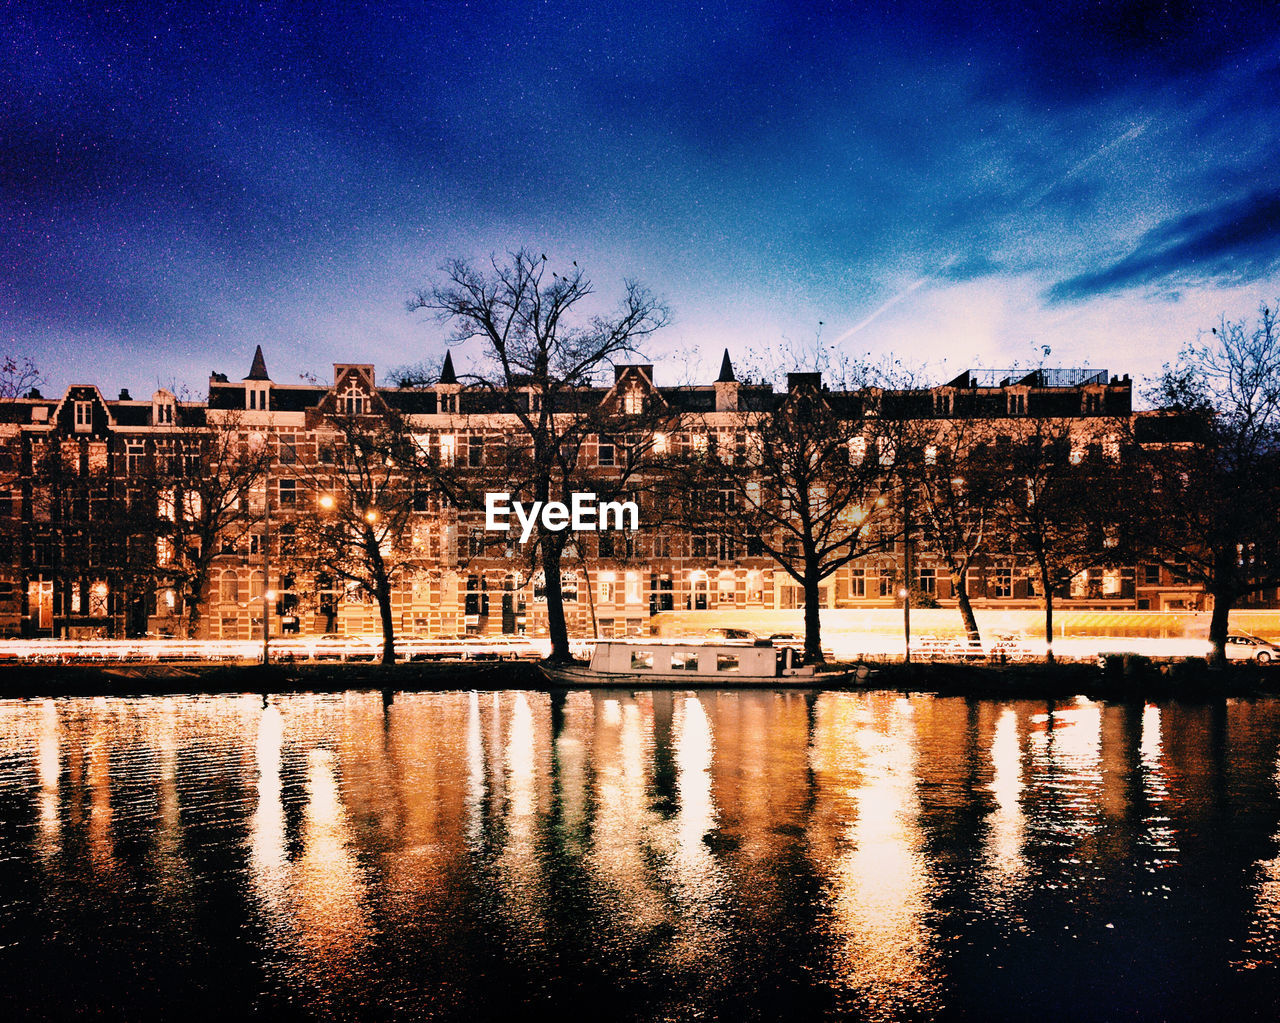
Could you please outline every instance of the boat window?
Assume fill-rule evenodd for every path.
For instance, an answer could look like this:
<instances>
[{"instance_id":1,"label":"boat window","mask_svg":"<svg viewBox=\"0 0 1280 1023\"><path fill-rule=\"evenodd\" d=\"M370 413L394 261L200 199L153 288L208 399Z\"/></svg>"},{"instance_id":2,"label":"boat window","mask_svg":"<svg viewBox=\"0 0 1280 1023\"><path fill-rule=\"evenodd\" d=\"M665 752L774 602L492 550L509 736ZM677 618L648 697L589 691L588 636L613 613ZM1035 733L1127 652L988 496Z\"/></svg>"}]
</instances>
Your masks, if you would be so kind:
<instances>
[{"instance_id":1,"label":"boat window","mask_svg":"<svg viewBox=\"0 0 1280 1023\"><path fill-rule=\"evenodd\" d=\"M671 659L671 670L676 671L692 671L696 672L698 669L698 655L696 652L684 651L673 651Z\"/></svg>"},{"instance_id":2,"label":"boat window","mask_svg":"<svg viewBox=\"0 0 1280 1023\"><path fill-rule=\"evenodd\" d=\"M653 667L653 651L631 650L631 670L651 670Z\"/></svg>"},{"instance_id":3,"label":"boat window","mask_svg":"<svg viewBox=\"0 0 1280 1023\"><path fill-rule=\"evenodd\" d=\"M717 671L739 671L739 659L737 655L720 653L722 654L717 654Z\"/></svg>"}]
</instances>

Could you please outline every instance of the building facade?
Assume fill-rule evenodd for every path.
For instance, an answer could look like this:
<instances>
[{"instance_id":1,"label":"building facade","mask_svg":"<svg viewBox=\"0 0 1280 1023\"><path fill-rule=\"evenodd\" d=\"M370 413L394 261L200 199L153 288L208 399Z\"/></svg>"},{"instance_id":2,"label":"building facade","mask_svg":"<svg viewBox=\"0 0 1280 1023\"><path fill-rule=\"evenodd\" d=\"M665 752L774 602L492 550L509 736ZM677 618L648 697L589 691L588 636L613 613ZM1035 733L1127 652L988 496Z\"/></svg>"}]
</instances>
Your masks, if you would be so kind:
<instances>
[{"instance_id":1,"label":"building facade","mask_svg":"<svg viewBox=\"0 0 1280 1023\"><path fill-rule=\"evenodd\" d=\"M196 634L209 639L248 639L261 634L264 607L275 633L368 635L380 632L379 610L366 588L299 556L298 548L309 524L328 513L340 488L332 456L338 420L394 414L437 468L482 486L518 446L519 422L489 391L461 386L447 357L437 384L402 388L379 386L373 365L337 364L330 383L283 384L271 380L260 348L242 381L214 374L205 401L187 401L161 389L147 400L107 399L94 385L72 385L59 399L32 394L0 402L0 634L75 637ZM597 432L573 453L583 488L621 480L643 507L638 532L581 534L569 542L562 562L562 585L570 632L579 636L645 634L652 616L668 610L791 609L803 606L803 588L747 538L701 528L687 517L665 515L644 471L628 475L625 461L636 439ZM545 582L517 539L485 531L482 507L461 509L445 488L416 482L395 541L401 548L390 592L397 635L546 634ZM930 427L967 422L999 448L1037 422L1062 424L1072 443L1103 450L1142 433L1142 415L1133 411L1130 379L1090 370L1039 370L1019 375L970 370L943 385L878 393L883 412ZM749 416L785 414L788 393L736 380L727 352L718 381L703 386L655 387L651 365L619 366L612 385L579 389L582 406L661 407L663 426L644 440L651 451L700 451L710 443L751 473ZM1203 607L1201 592L1165 566L1139 562L1081 571L1059 595L1060 607L1118 610L1183 610ZM905 579L904 535L839 568L818 588L821 607L894 607ZM974 607L1038 607L1033 574L1016 550L981 552L965 578ZM923 537L914 538L909 585L920 598L946 608L954 602L951 575ZM793 374L786 391L813 387L829 401L853 401L856 396L826 392L813 374ZM848 458L878 457L853 437ZM527 410L538 402L533 391L519 398ZM235 485L214 486L215 479L237 474Z\"/></svg>"}]
</instances>

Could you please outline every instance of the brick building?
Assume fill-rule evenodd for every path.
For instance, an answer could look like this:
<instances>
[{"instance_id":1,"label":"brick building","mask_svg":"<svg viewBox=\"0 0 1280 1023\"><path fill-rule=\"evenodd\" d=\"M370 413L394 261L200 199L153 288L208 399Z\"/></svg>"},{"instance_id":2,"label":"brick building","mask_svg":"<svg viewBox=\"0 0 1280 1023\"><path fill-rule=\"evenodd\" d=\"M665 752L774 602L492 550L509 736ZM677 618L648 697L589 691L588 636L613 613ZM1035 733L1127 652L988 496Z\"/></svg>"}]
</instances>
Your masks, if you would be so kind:
<instances>
[{"instance_id":1,"label":"brick building","mask_svg":"<svg viewBox=\"0 0 1280 1023\"><path fill-rule=\"evenodd\" d=\"M281 384L271 380L260 348L244 380L213 374L206 401L185 401L162 389L146 400L104 397L93 385L73 385L59 399L32 394L0 402L0 628L5 635L85 637L183 633L192 600L185 596L182 579L199 581L198 633L208 638L248 638L260 633L263 605L273 594L272 630L371 635L379 630L377 609L360 588L308 573L291 561L291 540L306 517L322 513L324 466L335 415L372 415L393 409L440 465L467 469L479 480L516 429L514 416L497 410L492 394L462 387L447 356L437 384L402 388L378 386L373 365L337 364L330 383ZM798 607L803 592L774 562L750 545L671 521L651 528L643 520L638 533L580 535L565 552L563 581L571 635L646 633L649 616L664 610ZM545 633L541 576L514 541L495 547L479 512L461 513L426 487L415 495L406 534L412 564L394 580L392 603L398 635ZM973 421L998 444L1038 419L1066 423L1082 445L1116 444L1111 424L1125 424L1125 436L1144 435L1143 414L1132 411L1130 379L1090 370L1039 370L1018 375L971 370L941 385L882 394L894 414L927 423ZM739 445L744 416L784 408L786 395L767 385L737 382L726 352L719 380L704 386L655 387L651 365L619 366L612 385L581 389L581 403L659 401L670 424L654 446L695 446L708 433ZM1196 608L1201 593L1160 565L1139 564L1083 571L1071 584L1060 606L1123 610ZM821 585L821 606L892 607L903 570L900 542L841 568ZM210 438L233 437L235 450L265 452L266 474L226 501L233 511L199 536L194 520L207 515ZM978 557L966 578L974 606L1037 607L1028 571L1015 554ZM619 473L626 445L606 435L591 437L577 457L584 485ZM953 599L948 574L924 543L915 544L911 586L945 608ZM788 389L822 384L810 374L792 374ZM644 498L643 474L632 485ZM175 551L186 551L181 573Z\"/></svg>"}]
</instances>

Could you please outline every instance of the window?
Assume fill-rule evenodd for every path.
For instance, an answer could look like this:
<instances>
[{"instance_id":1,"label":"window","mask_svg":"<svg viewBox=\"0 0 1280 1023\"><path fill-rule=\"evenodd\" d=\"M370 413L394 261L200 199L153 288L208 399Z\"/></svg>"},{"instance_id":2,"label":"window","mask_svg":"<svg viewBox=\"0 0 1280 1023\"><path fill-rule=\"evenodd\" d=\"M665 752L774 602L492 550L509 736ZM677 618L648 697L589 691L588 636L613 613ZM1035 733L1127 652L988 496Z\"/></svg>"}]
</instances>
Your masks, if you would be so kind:
<instances>
[{"instance_id":1,"label":"window","mask_svg":"<svg viewBox=\"0 0 1280 1023\"><path fill-rule=\"evenodd\" d=\"M671 659L671 671L689 671L694 672L698 671L698 653L691 651L681 651L677 650L672 652Z\"/></svg>"},{"instance_id":2,"label":"window","mask_svg":"<svg viewBox=\"0 0 1280 1023\"><path fill-rule=\"evenodd\" d=\"M951 415L954 410L954 392L950 391L937 391L934 395L934 399L935 413L943 415Z\"/></svg>"},{"instance_id":3,"label":"window","mask_svg":"<svg viewBox=\"0 0 1280 1023\"><path fill-rule=\"evenodd\" d=\"M852 568L850 571L850 595L854 597L866 597L866 586L865 569L861 568Z\"/></svg>"},{"instance_id":4,"label":"window","mask_svg":"<svg viewBox=\"0 0 1280 1023\"><path fill-rule=\"evenodd\" d=\"M92 428L92 402L88 401L76 401L74 404L74 428L76 432L89 432Z\"/></svg>"},{"instance_id":5,"label":"window","mask_svg":"<svg viewBox=\"0 0 1280 1023\"><path fill-rule=\"evenodd\" d=\"M1013 571L1011 568L1003 567L995 569L994 578L994 595L997 597L1013 597Z\"/></svg>"},{"instance_id":6,"label":"window","mask_svg":"<svg viewBox=\"0 0 1280 1023\"><path fill-rule=\"evenodd\" d=\"M652 651L647 651L632 649L630 658L631 670L635 671L648 670L652 670L653 667L654 655Z\"/></svg>"},{"instance_id":7,"label":"window","mask_svg":"<svg viewBox=\"0 0 1280 1023\"><path fill-rule=\"evenodd\" d=\"M250 385L247 389L247 406L249 410L267 411L269 407L268 394L268 388L264 386L254 386Z\"/></svg>"},{"instance_id":8,"label":"window","mask_svg":"<svg viewBox=\"0 0 1280 1023\"><path fill-rule=\"evenodd\" d=\"M1160 581L1160 566L1155 564L1147 564L1143 566L1143 580L1145 585L1159 585Z\"/></svg>"},{"instance_id":9,"label":"window","mask_svg":"<svg viewBox=\"0 0 1280 1023\"><path fill-rule=\"evenodd\" d=\"M673 582L669 574L650 573L650 610L651 614L663 611L671 611L674 607Z\"/></svg>"},{"instance_id":10,"label":"window","mask_svg":"<svg viewBox=\"0 0 1280 1023\"><path fill-rule=\"evenodd\" d=\"M108 613L108 588L105 581L100 580L93 583L89 592L89 615L96 617L105 617Z\"/></svg>"},{"instance_id":11,"label":"window","mask_svg":"<svg viewBox=\"0 0 1280 1023\"><path fill-rule=\"evenodd\" d=\"M601 574L598 584L598 601L602 604L611 604L614 600L614 585L612 573L609 573L606 578L606 574Z\"/></svg>"},{"instance_id":12,"label":"window","mask_svg":"<svg viewBox=\"0 0 1280 1023\"><path fill-rule=\"evenodd\" d=\"M1026 415L1026 395L1022 393L1014 393L1008 395L1008 415Z\"/></svg>"},{"instance_id":13,"label":"window","mask_svg":"<svg viewBox=\"0 0 1280 1023\"><path fill-rule=\"evenodd\" d=\"M917 580L917 588L919 592L926 594L936 594L936 570L932 567L923 567L919 569Z\"/></svg>"},{"instance_id":14,"label":"window","mask_svg":"<svg viewBox=\"0 0 1280 1023\"><path fill-rule=\"evenodd\" d=\"M866 454L867 443L865 437L854 437L849 440L848 445L850 464L857 466L863 464Z\"/></svg>"},{"instance_id":15,"label":"window","mask_svg":"<svg viewBox=\"0 0 1280 1023\"><path fill-rule=\"evenodd\" d=\"M734 654L730 654L718 653L716 656L718 672L735 672L740 670L739 657Z\"/></svg>"},{"instance_id":16,"label":"window","mask_svg":"<svg viewBox=\"0 0 1280 1023\"><path fill-rule=\"evenodd\" d=\"M478 468L482 466L483 462L483 455L484 441L483 436L476 434L468 436L467 453L467 466L473 468Z\"/></svg>"},{"instance_id":17,"label":"window","mask_svg":"<svg viewBox=\"0 0 1280 1023\"><path fill-rule=\"evenodd\" d=\"M439 461L442 466L453 466L455 461L456 451L456 436L452 434L441 434L439 437Z\"/></svg>"},{"instance_id":18,"label":"window","mask_svg":"<svg viewBox=\"0 0 1280 1023\"><path fill-rule=\"evenodd\" d=\"M597 461L600 466L611 467L615 465L615 447L611 438L601 435L598 440L597 451Z\"/></svg>"},{"instance_id":19,"label":"window","mask_svg":"<svg viewBox=\"0 0 1280 1023\"><path fill-rule=\"evenodd\" d=\"M353 382L341 393L339 400L339 410L347 415L361 415L365 414L367 406L365 394L361 388Z\"/></svg>"},{"instance_id":20,"label":"window","mask_svg":"<svg viewBox=\"0 0 1280 1023\"><path fill-rule=\"evenodd\" d=\"M289 436L280 438L279 449L279 462L282 464L295 464L298 458L297 453L296 438Z\"/></svg>"},{"instance_id":21,"label":"window","mask_svg":"<svg viewBox=\"0 0 1280 1023\"><path fill-rule=\"evenodd\" d=\"M569 603L577 602L578 596L578 581L576 572L564 572L562 576L561 586L562 590L562 598L564 602Z\"/></svg>"},{"instance_id":22,"label":"window","mask_svg":"<svg viewBox=\"0 0 1280 1023\"><path fill-rule=\"evenodd\" d=\"M877 439L877 448L880 465L885 466L892 465L896 458L896 451L891 439L886 437L881 437Z\"/></svg>"},{"instance_id":23,"label":"window","mask_svg":"<svg viewBox=\"0 0 1280 1023\"><path fill-rule=\"evenodd\" d=\"M129 475L140 475L145 469L145 440L131 440L125 441L126 470Z\"/></svg>"},{"instance_id":24,"label":"window","mask_svg":"<svg viewBox=\"0 0 1280 1023\"><path fill-rule=\"evenodd\" d=\"M890 597L894 595L894 576L892 568L887 570L881 570L879 575L878 594L881 597Z\"/></svg>"},{"instance_id":25,"label":"window","mask_svg":"<svg viewBox=\"0 0 1280 1023\"><path fill-rule=\"evenodd\" d=\"M640 415L643 410L643 392L638 388L633 387L627 390L624 395L623 402L623 411L625 415L631 416Z\"/></svg>"},{"instance_id":26,"label":"window","mask_svg":"<svg viewBox=\"0 0 1280 1023\"><path fill-rule=\"evenodd\" d=\"M239 579L235 570L227 570L222 573L219 588L219 597L222 603L234 604L238 602L239 596Z\"/></svg>"},{"instance_id":27,"label":"window","mask_svg":"<svg viewBox=\"0 0 1280 1023\"><path fill-rule=\"evenodd\" d=\"M642 599L640 574L638 572L628 571L625 577L625 602L630 605L639 604Z\"/></svg>"},{"instance_id":28,"label":"window","mask_svg":"<svg viewBox=\"0 0 1280 1023\"><path fill-rule=\"evenodd\" d=\"M937 461L937 446L929 443L924 450L924 457L926 465L935 465Z\"/></svg>"},{"instance_id":29,"label":"window","mask_svg":"<svg viewBox=\"0 0 1280 1023\"><path fill-rule=\"evenodd\" d=\"M668 443L667 436L663 433L658 432L653 435L652 449L655 455L663 455L667 453L668 447Z\"/></svg>"}]
</instances>

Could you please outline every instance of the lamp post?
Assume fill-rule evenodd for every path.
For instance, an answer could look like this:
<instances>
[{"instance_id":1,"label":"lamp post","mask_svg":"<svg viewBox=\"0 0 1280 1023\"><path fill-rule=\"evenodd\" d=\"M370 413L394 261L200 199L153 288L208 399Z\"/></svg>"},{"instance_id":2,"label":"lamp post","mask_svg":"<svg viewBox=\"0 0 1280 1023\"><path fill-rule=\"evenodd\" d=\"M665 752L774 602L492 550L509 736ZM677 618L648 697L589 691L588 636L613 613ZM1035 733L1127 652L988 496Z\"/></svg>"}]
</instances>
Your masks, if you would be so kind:
<instances>
[{"instance_id":1,"label":"lamp post","mask_svg":"<svg viewBox=\"0 0 1280 1023\"><path fill-rule=\"evenodd\" d=\"M910 493L909 485L904 479L903 494L903 566L904 584L901 590L903 600L904 622L904 663L911 663L910 636L910 621L911 551L910 544L911 540Z\"/></svg>"}]
</instances>

